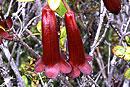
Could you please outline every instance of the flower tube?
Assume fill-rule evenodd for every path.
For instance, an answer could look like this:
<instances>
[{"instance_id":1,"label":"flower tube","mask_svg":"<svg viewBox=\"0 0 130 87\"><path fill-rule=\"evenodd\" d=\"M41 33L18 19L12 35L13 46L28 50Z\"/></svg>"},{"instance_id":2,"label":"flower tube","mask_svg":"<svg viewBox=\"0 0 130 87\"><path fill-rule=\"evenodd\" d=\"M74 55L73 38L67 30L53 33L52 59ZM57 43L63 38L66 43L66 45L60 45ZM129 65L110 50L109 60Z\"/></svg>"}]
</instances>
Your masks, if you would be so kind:
<instances>
[{"instance_id":1,"label":"flower tube","mask_svg":"<svg viewBox=\"0 0 130 87\"><path fill-rule=\"evenodd\" d=\"M116 15L120 12L121 8L121 5L120 0L103 0L105 7L106 5L107 10L108 10L112 13L116 14Z\"/></svg>"},{"instance_id":2,"label":"flower tube","mask_svg":"<svg viewBox=\"0 0 130 87\"><path fill-rule=\"evenodd\" d=\"M72 68L72 72L68 74L69 77L74 78L78 77L80 74L80 70L83 74L87 75L90 75L92 70L91 66L89 65L88 61L91 61L92 59L92 57L87 54L86 55L85 57L84 49L82 41L78 27L76 23L74 13L71 11L68 12L66 12L65 15L65 22L67 34L68 43L69 57L69 63L71 64Z\"/></svg>"},{"instance_id":3,"label":"flower tube","mask_svg":"<svg viewBox=\"0 0 130 87\"><path fill-rule=\"evenodd\" d=\"M61 55L60 56L59 46L59 42L57 32L56 20L54 11L53 11L47 6L46 5L43 9L42 14L42 35L43 51L43 58L38 58L38 59L35 64L35 71L38 72L42 72L45 68L45 73L48 78L54 79L58 76L59 72L66 73L67 73L71 72L71 68L72 69L69 63L68 63L64 60L63 59L65 58L61 58L65 56Z\"/></svg>"}]
</instances>

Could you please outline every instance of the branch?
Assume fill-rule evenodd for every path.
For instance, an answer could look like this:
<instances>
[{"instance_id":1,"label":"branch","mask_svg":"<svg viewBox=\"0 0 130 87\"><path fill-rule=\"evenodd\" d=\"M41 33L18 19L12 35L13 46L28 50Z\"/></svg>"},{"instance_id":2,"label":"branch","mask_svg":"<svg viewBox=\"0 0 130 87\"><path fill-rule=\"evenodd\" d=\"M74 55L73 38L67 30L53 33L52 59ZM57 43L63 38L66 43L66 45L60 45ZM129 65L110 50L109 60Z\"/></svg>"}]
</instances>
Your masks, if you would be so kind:
<instances>
[{"instance_id":1,"label":"branch","mask_svg":"<svg viewBox=\"0 0 130 87\"><path fill-rule=\"evenodd\" d=\"M0 53L0 73L3 78L5 82L2 84L5 85L4 84L8 87L13 87L13 83L11 81L12 76L11 78L8 73L9 72L8 69L4 64ZM2 87L3 87L3 86L2 86Z\"/></svg>"},{"instance_id":2,"label":"branch","mask_svg":"<svg viewBox=\"0 0 130 87\"><path fill-rule=\"evenodd\" d=\"M18 81L17 83L22 87L26 87L22 78L18 70L17 66L16 66L14 61L12 57L11 62L10 59L11 55L7 46L7 43L4 43L0 45L0 47L4 53L6 57L8 60L9 62L10 60L10 65L14 72Z\"/></svg>"},{"instance_id":3,"label":"branch","mask_svg":"<svg viewBox=\"0 0 130 87\"><path fill-rule=\"evenodd\" d=\"M100 20L97 31L95 38L95 39L92 46L91 45L91 50L90 54L92 57L93 54L92 53L94 52L96 43L97 43L100 33L103 22L106 12L106 8L105 8L102 0L101 1L101 8L100 6L101 11L100 14L101 12L100 19Z\"/></svg>"},{"instance_id":4,"label":"branch","mask_svg":"<svg viewBox=\"0 0 130 87\"><path fill-rule=\"evenodd\" d=\"M57 77L64 82L68 87L73 87L69 81L61 74L59 74L61 75Z\"/></svg>"}]
</instances>

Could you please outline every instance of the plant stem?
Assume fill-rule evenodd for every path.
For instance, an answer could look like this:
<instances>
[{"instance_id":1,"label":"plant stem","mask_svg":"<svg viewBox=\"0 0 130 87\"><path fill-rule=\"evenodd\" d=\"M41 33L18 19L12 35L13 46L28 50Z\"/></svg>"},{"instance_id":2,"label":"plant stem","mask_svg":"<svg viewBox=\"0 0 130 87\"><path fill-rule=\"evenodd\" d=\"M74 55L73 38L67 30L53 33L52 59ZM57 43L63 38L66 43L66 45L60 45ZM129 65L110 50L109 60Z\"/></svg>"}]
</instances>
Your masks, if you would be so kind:
<instances>
[{"instance_id":1,"label":"plant stem","mask_svg":"<svg viewBox=\"0 0 130 87\"><path fill-rule=\"evenodd\" d=\"M68 12L70 12L70 10L65 1L66 0L62 0Z\"/></svg>"}]
</instances>

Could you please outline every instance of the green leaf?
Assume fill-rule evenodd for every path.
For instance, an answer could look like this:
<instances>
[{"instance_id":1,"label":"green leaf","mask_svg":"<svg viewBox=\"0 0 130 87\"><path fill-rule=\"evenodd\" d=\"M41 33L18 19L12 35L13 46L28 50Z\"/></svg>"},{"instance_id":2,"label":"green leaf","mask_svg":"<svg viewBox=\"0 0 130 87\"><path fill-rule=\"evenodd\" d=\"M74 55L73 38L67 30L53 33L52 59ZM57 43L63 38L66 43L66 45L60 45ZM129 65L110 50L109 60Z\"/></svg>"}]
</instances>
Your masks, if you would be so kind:
<instances>
[{"instance_id":1,"label":"green leaf","mask_svg":"<svg viewBox=\"0 0 130 87\"><path fill-rule=\"evenodd\" d=\"M118 46L114 46L114 49L113 47L112 51L114 54L115 55L120 58L123 58L125 52L125 48L121 46L117 45Z\"/></svg>"},{"instance_id":2,"label":"green leaf","mask_svg":"<svg viewBox=\"0 0 130 87\"><path fill-rule=\"evenodd\" d=\"M60 38L66 38L67 34L66 36L66 30L65 26L60 28L61 33Z\"/></svg>"},{"instance_id":3,"label":"green leaf","mask_svg":"<svg viewBox=\"0 0 130 87\"><path fill-rule=\"evenodd\" d=\"M63 17L67 11L67 10L62 1L61 0L59 8L55 10L58 14L59 16ZM69 6L68 5L68 7L69 7Z\"/></svg>"},{"instance_id":4,"label":"green leaf","mask_svg":"<svg viewBox=\"0 0 130 87\"><path fill-rule=\"evenodd\" d=\"M65 40L67 36L66 32L66 28L62 26L60 29L61 33L60 38L60 47L63 48L64 46Z\"/></svg>"},{"instance_id":5,"label":"green leaf","mask_svg":"<svg viewBox=\"0 0 130 87\"><path fill-rule=\"evenodd\" d=\"M35 59L29 56L28 57L30 60L30 64L29 62L30 65L33 64L33 59Z\"/></svg>"},{"instance_id":6,"label":"green leaf","mask_svg":"<svg viewBox=\"0 0 130 87\"><path fill-rule=\"evenodd\" d=\"M125 52L130 53L130 47L128 45L125 50Z\"/></svg>"},{"instance_id":7,"label":"green leaf","mask_svg":"<svg viewBox=\"0 0 130 87\"><path fill-rule=\"evenodd\" d=\"M130 44L130 37L126 36L125 37L126 41L129 46Z\"/></svg>"},{"instance_id":8,"label":"green leaf","mask_svg":"<svg viewBox=\"0 0 130 87\"><path fill-rule=\"evenodd\" d=\"M125 78L129 80L130 78L130 68L128 68L125 73L124 76Z\"/></svg>"},{"instance_id":9,"label":"green leaf","mask_svg":"<svg viewBox=\"0 0 130 87\"><path fill-rule=\"evenodd\" d=\"M28 87L28 80L26 76L24 75L23 74L22 78L24 82L26 87Z\"/></svg>"},{"instance_id":10,"label":"green leaf","mask_svg":"<svg viewBox=\"0 0 130 87\"><path fill-rule=\"evenodd\" d=\"M41 21L39 21L37 25L37 29L40 33L42 31L41 28Z\"/></svg>"},{"instance_id":11,"label":"green leaf","mask_svg":"<svg viewBox=\"0 0 130 87\"><path fill-rule=\"evenodd\" d=\"M130 61L130 53L127 53L127 51L124 55L123 59L126 61Z\"/></svg>"},{"instance_id":12,"label":"green leaf","mask_svg":"<svg viewBox=\"0 0 130 87\"><path fill-rule=\"evenodd\" d=\"M53 10L56 10L60 5L61 0L48 0L49 7Z\"/></svg>"},{"instance_id":13,"label":"green leaf","mask_svg":"<svg viewBox=\"0 0 130 87\"><path fill-rule=\"evenodd\" d=\"M36 0L18 0L16 1L25 2L31 2Z\"/></svg>"},{"instance_id":14,"label":"green leaf","mask_svg":"<svg viewBox=\"0 0 130 87\"><path fill-rule=\"evenodd\" d=\"M41 35L41 33L33 33L35 34L28 35L27 38L28 38L35 35Z\"/></svg>"}]
</instances>

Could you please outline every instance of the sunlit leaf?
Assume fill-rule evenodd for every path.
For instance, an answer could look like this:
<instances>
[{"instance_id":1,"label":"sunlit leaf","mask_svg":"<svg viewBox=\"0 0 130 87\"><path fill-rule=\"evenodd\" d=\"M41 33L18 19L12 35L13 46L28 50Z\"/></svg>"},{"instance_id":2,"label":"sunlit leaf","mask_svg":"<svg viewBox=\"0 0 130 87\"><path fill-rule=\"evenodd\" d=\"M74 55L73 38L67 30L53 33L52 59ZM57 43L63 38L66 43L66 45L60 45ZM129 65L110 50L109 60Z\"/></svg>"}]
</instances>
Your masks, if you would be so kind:
<instances>
[{"instance_id":1,"label":"sunlit leaf","mask_svg":"<svg viewBox=\"0 0 130 87\"><path fill-rule=\"evenodd\" d=\"M22 78L26 86L27 87L28 87L28 80L26 76L24 75L23 74Z\"/></svg>"},{"instance_id":2,"label":"sunlit leaf","mask_svg":"<svg viewBox=\"0 0 130 87\"><path fill-rule=\"evenodd\" d=\"M128 45L125 49L125 52L130 53L130 47Z\"/></svg>"},{"instance_id":3,"label":"sunlit leaf","mask_svg":"<svg viewBox=\"0 0 130 87\"><path fill-rule=\"evenodd\" d=\"M37 25L37 30L40 32L42 32L41 27L41 21L39 21Z\"/></svg>"},{"instance_id":4,"label":"sunlit leaf","mask_svg":"<svg viewBox=\"0 0 130 87\"><path fill-rule=\"evenodd\" d=\"M125 73L124 76L125 78L129 80L130 78L130 68L128 68Z\"/></svg>"},{"instance_id":5,"label":"sunlit leaf","mask_svg":"<svg viewBox=\"0 0 130 87\"><path fill-rule=\"evenodd\" d=\"M61 0L60 7L59 5L58 9L55 10L59 16L63 17L67 11L67 10L62 1ZM69 7L69 6L68 5L68 7Z\"/></svg>"},{"instance_id":6,"label":"sunlit leaf","mask_svg":"<svg viewBox=\"0 0 130 87\"><path fill-rule=\"evenodd\" d=\"M126 36L125 37L126 41L129 46L130 44L130 37Z\"/></svg>"},{"instance_id":7,"label":"sunlit leaf","mask_svg":"<svg viewBox=\"0 0 130 87\"><path fill-rule=\"evenodd\" d=\"M35 75L37 74L32 71L26 71L33 76L37 76Z\"/></svg>"},{"instance_id":8,"label":"sunlit leaf","mask_svg":"<svg viewBox=\"0 0 130 87\"><path fill-rule=\"evenodd\" d=\"M60 5L61 0L48 0L49 7L53 10L56 10Z\"/></svg>"},{"instance_id":9,"label":"sunlit leaf","mask_svg":"<svg viewBox=\"0 0 130 87\"><path fill-rule=\"evenodd\" d=\"M33 58L29 56L28 57L30 60L30 64L29 62L30 65L33 64Z\"/></svg>"},{"instance_id":10,"label":"sunlit leaf","mask_svg":"<svg viewBox=\"0 0 130 87\"><path fill-rule=\"evenodd\" d=\"M114 46L114 49L113 47L112 51L114 54L115 55L120 58L123 58L125 52L125 48L121 46L117 45L118 46Z\"/></svg>"},{"instance_id":11,"label":"sunlit leaf","mask_svg":"<svg viewBox=\"0 0 130 87\"><path fill-rule=\"evenodd\" d=\"M36 87L36 84L32 81L31 80L31 85L32 87Z\"/></svg>"},{"instance_id":12,"label":"sunlit leaf","mask_svg":"<svg viewBox=\"0 0 130 87\"><path fill-rule=\"evenodd\" d=\"M124 55L123 59L126 61L130 61L130 53L125 52Z\"/></svg>"},{"instance_id":13,"label":"sunlit leaf","mask_svg":"<svg viewBox=\"0 0 130 87\"><path fill-rule=\"evenodd\" d=\"M35 35L42 35L39 33L33 33L35 34L28 35L27 38L28 38Z\"/></svg>"},{"instance_id":14,"label":"sunlit leaf","mask_svg":"<svg viewBox=\"0 0 130 87\"><path fill-rule=\"evenodd\" d=\"M5 32L5 28L3 28L0 24L0 28L4 30Z\"/></svg>"},{"instance_id":15,"label":"sunlit leaf","mask_svg":"<svg viewBox=\"0 0 130 87\"><path fill-rule=\"evenodd\" d=\"M25 2L31 2L36 0L18 0L16 1Z\"/></svg>"},{"instance_id":16,"label":"sunlit leaf","mask_svg":"<svg viewBox=\"0 0 130 87\"><path fill-rule=\"evenodd\" d=\"M60 46L64 52L65 50L66 52L66 48L64 47L66 36L67 38L66 29L66 28L62 26L60 28L61 33L60 38Z\"/></svg>"}]
</instances>

